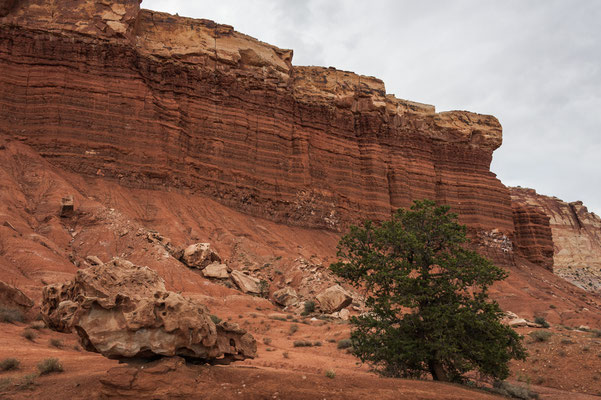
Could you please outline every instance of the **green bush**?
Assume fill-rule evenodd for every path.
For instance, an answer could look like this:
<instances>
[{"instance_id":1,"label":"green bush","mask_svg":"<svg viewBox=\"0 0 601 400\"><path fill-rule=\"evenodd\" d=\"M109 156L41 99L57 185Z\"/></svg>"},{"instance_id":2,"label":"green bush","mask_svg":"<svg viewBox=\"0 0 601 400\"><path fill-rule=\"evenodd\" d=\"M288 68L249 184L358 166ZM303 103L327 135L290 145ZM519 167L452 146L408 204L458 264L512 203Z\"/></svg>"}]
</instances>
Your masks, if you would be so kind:
<instances>
[{"instance_id":1,"label":"green bush","mask_svg":"<svg viewBox=\"0 0 601 400\"><path fill-rule=\"evenodd\" d=\"M59 339L53 338L49 340L49 344L54 347L59 348L59 349L63 347L63 344L61 340Z\"/></svg>"},{"instance_id":2,"label":"green bush","mask_svg":"<svg viewBox=\"0 0 601 400\"><path fill-rule=\"evenodd\" d=\"M296 347L312 347L313 345L314 344L310 341L302 340L297 340L293 342L293 346Z\"/></svg>"},{"instance_id":3,"label":"green bush","mask_svg":"<svg viewBox=\"0 0 601 400\"><path fill-rule=\"evenodd\" d=\"M31 373L22 377L22 378L17 385L17 387L21 390L25 390L29 389L33 386L35 385L35 380L38 376L38 374L36 373Z\"/></svg>"},{"instance_id":4,"label":"green bush","mask_svg":"<svg viewBox=\"0 0 601 400\"><path fill-rule=\"evenodd\" d=\"M546 331L534 331L529 333L529 336L536 342L544 342L548 341L551 337L553 333Z\"/></svg>"},{"instance_id":5,"label":"green bush","mask_svg":"<svg viewBox=\"0 0 601 400\"><path fill-rule=\"evenodd\" d=\"M63 366L57 358L48 358L38 363L37 367L41 375L44 375L56 372L57 373L64 371Z\"/></svg>"},{"instance_id":6,"label":"green bush","mask_svg":"<svg viewBox=\"0 0 601 400\"><path fill-rule=\"evenodd\" d=\"M210 318L211 319L213 323L217 325L218 324L222 321L222 319L215 315L212 315L211 313Z\"/></svg>"},{"instance_id":7,"label":"green bush","mask_svg":"<svg viewBox=\"0 0 601 400\"><path fill-rule=\"evenodd\" d=\"M535 323L540 325L544 328L549 328L550 326L550 324L546 321L544 317L540 316L536 316L534 320Z\"/></svg>"},{"instance_id":8,"label":"green bush","mask_svg":"<svg viewBox=\"0 0 601 400\"><path fill-rule=\"evenodd\" d=\"M334 370L330 369L328 369L325 373L325 375L327 378L334 379L336 375Z\"/></svg>"},{"instance_id":9,"label":"green bush","mask_svg":"<svg viewBox=\"0 0 601 400\"><path fill-rule=\"evenodd\" d=\"M1 361L0 362L0 371L4 371L15 370L19 368L20 362L18 359L14 358L7 358Z\"/></svg>"},{"instance_id":10,"label":"green bush","mask_svg":"<svg viewBox=\"0 0 601 400\"><path fill-rule=\"evenodd\" d=\"M351 339L343 339L339 341L338 340L337 348L340 349L345 349L350 348L352 347L352 343Z\"/></svg>"},{"instance_id":11,"label":"green bush","mask_svg":"<svg viewBox=\"0 0 601 400\"><path fill-rule=\"evenodd\" d=\"M294 324L290 326L288 334L291 335L292 335L297 332L299 328L298 329L298 325Z\"/></svg>"},{"instance_id":12,"label":"green bush","mask_svg":"<svg viewBox=\"0 0 601 400\"><path fill-rule=\"evenodd\" d=\"M26 319L25 318L24 314L19 310L10 308L0 307L0 322L7 323L22 322Z\"/></svg>"},{"instance_id":13,"label":"green bush","mask_svg":"<svg viewBox=\"0 0 601 400\"><path fill-rule=\"evenodd\" d=\"M314 313L316 305L314 301L310 300L309 301L305 301L304 306L304 310L306 314Z\"/></svg>"}]
</instances>

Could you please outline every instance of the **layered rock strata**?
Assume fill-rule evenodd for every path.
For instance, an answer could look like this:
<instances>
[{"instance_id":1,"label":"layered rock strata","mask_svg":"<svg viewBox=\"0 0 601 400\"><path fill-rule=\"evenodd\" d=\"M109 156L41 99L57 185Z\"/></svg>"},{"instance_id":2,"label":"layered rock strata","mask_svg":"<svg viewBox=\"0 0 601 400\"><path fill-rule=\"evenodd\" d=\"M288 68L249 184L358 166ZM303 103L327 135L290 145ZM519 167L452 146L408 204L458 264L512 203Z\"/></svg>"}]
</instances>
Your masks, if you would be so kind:
<instances>
[{"instance_id":1,"label":"layered rock strata","mask_svg":"<svg viewBox=\"0 0 601 400\"><path fill-rule=\"evenodd\" d=\"M223 363L256 357L256 343L254 338L236 325L227 322L213 323L205 306L165 289L164 282L155 271L145 267L138 267L125 260L115 259L109 263L80 270L70 283L45 286L43 294L42 315L49 328L61 331L75 330L80 337L80 341L86 350L100 353L109 358L153 358L157 356L177 356Z\"/></svg>"},{"instance_id":2,"label":"layered rock strata","mask_svg":"<svg viewBox=\"0 0 601 400\"><path fill-rule=\"evenodd\" d=\"M489 170L493 151L502 143L501 125L494 117L459 111L436 113L434 107L394 98L378 79L329 68L292 66L292 51L280 49L234 31L230 26L139 9L137 0L106 1L96 0L22 0L3 6L5 16L0 23L0 131L21 138L56 165L79 174L111 178L126 186L156 189L172 189L206 195L238 210L288 224L337 230L364 218L385 219L394 208L410 205L413 199L428 198L451 205L471 228L488 231L496 228L507 235L514 230L508 191Z\"/></svg>"},{"instance_id":3,"label":"layered rock strata","mask_svg":"<svg viewBox=\"0 0 601 400\"><path fill-rule=\"evenodd\" d=\"M512 203L513 217L515 229L514 238L513 242L518 254L530 261L534 263L542 266L552 271L553 265L554 246L551 228L549 222L550 218L543 210L535 206L521 202L516 199L516 202Z\"/></svg>"},{"instance_id":4,"label":"layered rock strata","mask_svg":"<svg viewBox=\"0 0 601 400\"><path fill-rule=\"evenodd\" d=\"M537 194L535 190L523 188L511 188L512 201L517 208L525 208L532 210L528 221L514 219L516 226L516 232L530 230L530 238L524 242L524 248L534 249L538 234L538 243L544 242L544 248L548 258L550 251L548 241L548 228L544 227L547 223L551 231L553 250L553 268L554 272L586 290L596 291L601 290L601 218L594 213L589 212L582 202L565 202L557 198Z\"/></svg>"}]
</instances>

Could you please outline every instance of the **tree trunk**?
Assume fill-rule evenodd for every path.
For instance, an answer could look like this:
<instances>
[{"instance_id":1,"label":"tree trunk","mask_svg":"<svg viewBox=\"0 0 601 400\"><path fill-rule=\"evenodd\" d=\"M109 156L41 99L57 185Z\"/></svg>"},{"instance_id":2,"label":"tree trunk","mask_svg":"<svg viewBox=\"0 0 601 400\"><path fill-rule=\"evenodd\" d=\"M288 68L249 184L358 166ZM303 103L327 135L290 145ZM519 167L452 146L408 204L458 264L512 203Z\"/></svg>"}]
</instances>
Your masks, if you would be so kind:
<instances>
[{"instance_id":1,"label":"tree trunk","mask_svg":"<svg viewBox=\"0 0 601 400\"><path fill-rule=\"evenodd\" d=\"M434 380L439 381L447 382L450 380L449 379L445 371L441 362L437 360L430 360L428 363L429 368L432 376Z\"/></svg>"}]
</instances>

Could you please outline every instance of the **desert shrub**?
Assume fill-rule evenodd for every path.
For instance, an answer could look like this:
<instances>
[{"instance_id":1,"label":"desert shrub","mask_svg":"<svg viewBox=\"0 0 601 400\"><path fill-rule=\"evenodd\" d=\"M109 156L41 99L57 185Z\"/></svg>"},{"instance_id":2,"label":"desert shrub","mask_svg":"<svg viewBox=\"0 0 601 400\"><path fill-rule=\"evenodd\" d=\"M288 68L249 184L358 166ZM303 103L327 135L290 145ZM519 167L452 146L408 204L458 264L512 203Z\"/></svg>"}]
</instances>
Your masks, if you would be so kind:
<instances>
[{"instance_id":1,"label":"desert shrub","mask_svg":"<svg viewBox=\"0 0 601 400\"><path fill-rule=\"evenodd\" d=\"M575 342L568 338L565 338L561 339L560 343L564 345L570 345L575 343Z\"/></svg>"},{"instance_id":2,"label":"desert shrub","mask_svg":"<svg viewBox=\"0 0 601 400\"><path fill-rule=\"evenodd\" d=\"M535 323L540 325L544 328L549 328L550 326L550 325L543 316L536 316L534 320Z\"/></svg>"},{"instance_id":3,"label":"desert shrub","mask_svg":"<svg viewBox=\"0 0 601 400\"><path fill-rule=\"evenodd\" d=\"M36 373L31 373L22 377L20 381L18 382L17 387L21 390L25 390L29 389L33 386L35 385L35 380L38 376L38 374Z\"/></svg>"},{"instance_id":4,"label":"desert shrub","mask_svg":"<svg viewBox=\"0 0 601 400\"><path fill-rule=\"evenodd\" d=\"M269 296L270 287L269 282L263 279L262 278L259 282L258 287L260 292L260 296L264 298L268 298Z\"/></svg>"},{"instance_id":5,"label":"desert shrub","mask_svg":"<svg viewBox=\"0 0 601 400\"><path fill-rule=\"evenodd\" d=\"M592 336L596 338L601 338L601 329L593 329L592 331L591 329Z\"/></svg>"},{"instance_id":6,"label":"desert shrub","mask_svg":"<svg viewBox=\"0 0 601 400\"><path fill-rule=\"evenodd\" d=\"M352 343L351 339L343 339L339 341L338 340L337 348L340 349L345 349L350 348L352 347Z\"/></svg>"},{"instance_id":7,"label":"desert shrub","mask_svg":"<svg viewBox=\"0 0 601 400\"><path fill-rule=\"evenodd\" d=\"M53 338L49 340L49 344L54 347L59 348L59 349L63 347L63 344L61 340L59 339Z\"/></svg>"},{"instance_id":8,"label":"desert shrub","mask_svg":"<svg viewBox=\"0 0 601 400\"><path fill-rule=\"evenodd\" d=\"M30 341L35 341L36 337L37 339L37 333L33 330L28 328L24 330L23 329L22 335L24 338Z\"/></svg>"},{"instance_id":9,"label":"desert shrub","mask_svg":"<svg viewBox=\"0 0 601 400\"><path fill-rule=\"evenodd\" d=\"M316 305L314 301L310 300L304 303L304 311L308 314L312 313L315 311L315 307Z\"/></svg>"},{"instance_id":10,"label":"desert shrub","mask_svg":"<svg viewBox=\"0 0 601 400\"><path fill-rule=\"evenodd\" d=\"M64 371L63 366L57 358L49 358L44 360L37 364L37 367L41 375L49 374L55 372L59 373Z\"/></svg>"},{"instance_id":11,"label":"desert shrub","mask_svg":"<svg viewBox=\"0 0 601 400\"><path fill-rule=\"evenodd\" d=\"M0 371L4 371L15 370L19 368L20 362L18 359L14 358L7 358L1 361L0 362Z\"/></svg>"},{"instance_id":12,"label":"desert shrub","mask_svg":"<svg viewBox=\"0 0 601 400\"><path fill-rule=\"evenodd\" d=\"M284 358L288 359L289 357L289 353L287 352L283 352L283 354L282 354Z\"/></svg>"},{"instance_id":13,"label":"desert shrub","mask_svg":"<svg viewBox=\"0 0 601 400\"><path fill-rule=\"evenodd\" d=\"M217 325L218 324L222 321L222 319L215 315L211 314L210 316L210 320L211 319L213 323Z\"/></svg>"},{"instance_id":14,"label":"desert shrub","mask_svg":"<svg viewBox=\"0 0 601 400\"><path fill-rule=\"evenodd\" d=\"M545 342L549 340L552 335L552 333L547 331L534 331L528 334L535 342Z\"/></svg>"},{"instance_id":15,"label":"desert shrub","mask_svg":"<svg viewBox=\"0 0 601 400\"><path fill-rule=\"evenodd\" d=\"M313 346L320 347L322 346L322 342L320 341L315 341L313 344Z\"/></svg>"},{"instance_id":16,"label":"desert shrub","mask_svg":"<svg viewBox=\"0 0 601 400\"><path fill-rule=\"evenodd\" d=\"M287 314L289 315L286 315L286 319L289 320L293 319L293 316L291 314Z\"/></svg>"},{"instance_id":17,"label":"desert shrub","mask_svg":"<svg viewBox=\"0 0 601 400\"><path fill-rule=\"evenodd\" d=\"M268 347L270 348L266 348L266 351L270 352L275 351L275 350L276 349L272 348Z\"/></svg>"},{"instance_id":18,"label":"desert shrub","mask_svg":"<svg viewBox=\"0 0 601 400\"><path fill-rule=\"evenodd\" d=\"M0 322L7 323L22 322L26 319L25 318L24 314L19 310L10 308L0 307Z\"/></svg>"},{"instance_id":19,"label":"desert shrub","mask_svg":"<svg viewBox=\"0 0 601 400\"><path fill-rule=\"evenodd\" d=\"M45 328L46 326L44 322L42 321L35 321L28 325L28 327L31 329L37 330L41 330Z\"/></svg>"},{"instance_id":20,"label":"desert shrub","mask_svg":"<svg viewBox=\"0 0 601 400\"><path fill-rule=\"evenodd\" d=\"M294 324L290 326L288 334L291 335L292 335L298 331L298 325Z\"/></svg>"},{"instance_id":21,"label":"desert shrub","mask_svg":"<svg viewBox=\"0 0 601 400\"><path fill-rule=\"evenodd\" d=\"M582 349L583 352L588 352L590 351L590 347L588 346L584 346Z\"/></svg>"},{"instance_id":22,"label":"desert shrub","mask_svg":"<svg viewBox=\"0 0 601 400\"><path fill-rule=\"evenodd\" d=\"M331 343L335 343L336 341L336 339L334 338L329 338L328 337L327 342Z\"/></svg>"},{"instance_id":23,"label":"desert shrub","mask_svg":"<svg viewBox=\"0 0 601 400\"><path fill-rule=\"evenodd\" d=\"M311 341L301 340L297 340L293 342L293 346L296 347L309 347L313 346L313 343Z\"/></svg>"},{"instance_id":24,"label":"desert shrub","mask_svg":"<svg viewBox=\"0 0 601 400\"><path fill-rule=\"evenodd\" d=\"M285 322L288 320L284 317L278 316L272 316L271 319L279 321Z\"/></svg>"},{"instance_id":25,"label":"desert shrub","mask_svg":"<svg viewBox=\"0 0 601 400\"><path fill-rule=\"evenodd\" d=\"M493 387L497 393L507 396L524 400L534 399L538 399L538 394L523 386L511 384L505 381L496 381L493 383Z\"/></svg>"},{"instance_id":26,"label":"desert shrub","mask_svg":"<svg viewBox=\"0 0 601 400\"><path fill-rule=\"evenodd\" d=\"M334 379L336 375L334 370L330 369L328 369L325 373L325 375L327 378Z\"/></svg>"},{"instance_id":27,"label":"desert shrub","mask_svg":"<svg viewBox=\"0 0 601 400\"><path fill-rule=\"evenodd\" d=\"M263 338L263 343L267 345L270 345L272 343L272 339L267 337Z\"/></svg>"}]
</instances>

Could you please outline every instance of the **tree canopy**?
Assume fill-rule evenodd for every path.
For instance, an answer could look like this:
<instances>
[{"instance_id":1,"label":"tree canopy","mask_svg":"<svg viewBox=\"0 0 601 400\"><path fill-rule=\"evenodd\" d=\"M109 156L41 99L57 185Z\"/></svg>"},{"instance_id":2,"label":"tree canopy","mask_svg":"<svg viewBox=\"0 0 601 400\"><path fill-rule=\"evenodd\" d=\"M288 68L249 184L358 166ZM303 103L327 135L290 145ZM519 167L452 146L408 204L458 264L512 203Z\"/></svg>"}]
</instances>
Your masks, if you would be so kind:
<instances>
[{"instance_id":1,"label":"tree canopy","mask_svg":"<svg viewBox=\"0 0 601 400\"><path fill-rule=\"evenodd\" d=\"M512 359L525 359L526 354L519 335L514 330L500 323L503 314L497 302L488 299L488 289L493 283L508 277L506 272L475 252L466 248L466 227L457 223L457 215L450 212L450 206L437 206L432 200L416 201L410 210L398 209L390 220L377 224L366 220L361 227L352 226L349 233L342 237L338 246L339 261L329 266L333 272L365 293L367 312L350 320L353 326L351 334L352 352L364 362L368 362L383 375L397 377L421 377L430 372L434 380L461 381L467 371L476 370L483 376L504 379L509 375L508 362Z\"/></svg>"}]
</instances>

